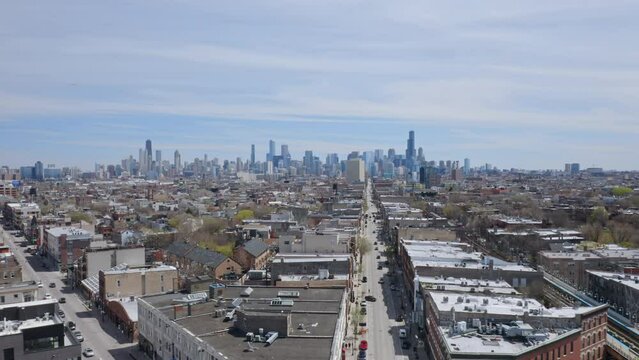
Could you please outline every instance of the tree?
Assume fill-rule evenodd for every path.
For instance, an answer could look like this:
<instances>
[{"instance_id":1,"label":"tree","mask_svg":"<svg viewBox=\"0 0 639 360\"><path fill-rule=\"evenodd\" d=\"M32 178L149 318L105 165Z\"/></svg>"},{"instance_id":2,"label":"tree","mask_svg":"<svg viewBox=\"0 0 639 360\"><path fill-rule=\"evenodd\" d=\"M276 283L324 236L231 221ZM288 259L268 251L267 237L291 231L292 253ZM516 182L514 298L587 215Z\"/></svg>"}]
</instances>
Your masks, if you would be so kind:
<instances>
[{"instance_id":1,"label":"tree","mask_svg":"<svg viewBox=\"0 0 639 360\"><path fill-rule=\"evenodd\" d=\"M89 214L78 211L74 211L69 214L72 223L77 223L81 221L86 221L84 222L92 223L93 221L93 217Z\"/></svg>"},{"instance_id":2,"label":"tree","mask_svg":"<svg viewBox=\"0 0 639 360\"><path fill-rule=\"evenodd\" d=\"M458 219L462 216L463 212L463 210L458 206L454 204L449 203L444 207L443 212L445 217L451 219Z\"/></svg>"},{"instance_id":3,"label":"tree","mask_svg":"<svg viewBox=\"0 0 639 360\"><path fill-rule=\"evenodd\" d=\"M581 227L581 231L584 236L585 240L588 241L597 242L602 234L603 230L602 226L599 224L586 224Z\"/></svg>"},{"instance_id":4,"label":"tree","mask_svg":"<svg viewBox=\"0 0 639 360\"><path fill-rule=\"evenodd\" d=\"M605 207L599 206L594 209L589 218L589 223L594 225L595 224L605 227L606 226L609 219L609 215Z\"/></svg>"},{"instance_id":5,"label":"tree","mask_svg":"<svg viewBox=\"0 0 639 360\"><path fill-rule=\"evenodd\" d=\"M612 222L609 227L611 237L614 242L618 244L625 243L629 242L632 238L634 233L634 229L630 225L622 223Z\"/></svg>"},{"instance_id":6,"label":"tree","mask_svg":"<svg viewBox=\"0 0 639 360\"><path fill-rule=\"evenodd\" d=\"M619 187L614 187L612 190L612 194L615 196L620 197L624 197L632 193L633 191L634 190L628 187L618 186Z\"/></svg>"},{"instance_id":7,"label":"tree","mask_svg":"<svg viewBox=\"0 0 639 360\"><path fill-rule=\"evenodd\" d=\"M235 215L234 219L241 222L242 221L247 219L251 219L255 217L254 211L253 211L249 209L245 209L238 211L239 212Z\"/></svg>"}]
</instances>

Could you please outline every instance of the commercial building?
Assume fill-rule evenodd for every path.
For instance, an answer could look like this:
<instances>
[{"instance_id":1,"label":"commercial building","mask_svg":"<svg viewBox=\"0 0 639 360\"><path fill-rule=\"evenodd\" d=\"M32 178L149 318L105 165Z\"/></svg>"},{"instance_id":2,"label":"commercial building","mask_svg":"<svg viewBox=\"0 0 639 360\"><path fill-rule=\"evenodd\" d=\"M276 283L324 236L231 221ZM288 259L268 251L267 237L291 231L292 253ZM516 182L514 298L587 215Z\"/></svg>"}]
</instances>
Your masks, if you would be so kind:
<instances>
[{"instance_id":1,"label":"commercial building","mask_svg":"<svg viewBox=\"0 0 639 360\"><path fill-rule=\"evenodd\" d=\"M126 264L130 267L139 267L145 265L145 249L142 245L137 247L123 248L114 247L110 248L98 248L94 249L88 248L77 260L74 269L74 280L76 284L87 278L98 274L99 271L112 268L120 264Z\"/></svg>"},{"instance_id":2,"label":"commercial building","mask_svg":"<svg viewBox=\"0 0 639 360\"><path fill-rule=\"evenodd\" d=\"M587 291L592 297L601 302L607 303L620 314L628 319L634 324L639 323L639 269L628 269L624 272L620 273L589 270L586 271L587 277Z\"/></svg>"},{"instance_id":3,"label":"commercial building","mask_svg":"<svg viewBox=\"0 0 639 360\"><path fill-rule=\"evenodd\" d=\"M8 284L0 285L0 304L11 304L16 303L29 302L37 300L38 284L34 281L24 281Z\"/></svg>"},{"instance_id":4,"label":"commercial building","mask_svg":"<svg viewBox=\"0 0 639 360\"><path fill-rule=\"evenodd\" d=\"M15 229L23 230L26 229L31 222L33 218L39 219L41 215L40 207L34 203L6 203L3 212L6 223Z\"/></svg>"},{"instance_id":5,"label":"commercial building","mask_svg":"<svg viewBox=\"0 0 639 360\"><path fill-rule=\"evenodd\" d=\"M282 359L337 360L341 358L342 345L347 325L348 302L344 289L317 288L229 287L216 285L211 288L210 295L205 293L191 294L170 294L145 297L138 300L140 346L148 356L157 359L182 359L233 360Z\"/></svg>"},{"instance_id":6,"label":"commercial building","mask_svg":"<svg viewBox=\"0 0 639 360\"><path fill-rule=\"evenodd\" d=\"M274 257L270 267L271 279L274 285L279 286L308 286L312 287L333 286L337 286L350 287L352 282L353 268L353 257L349 254L286 254L280 253Z\"/></svg>"},{"instance_id":7,"label":"commercial building","mask_svg":"<svg viewBox=\"0 0 639 360\"><path fill-rule=\"evenodd\" d=\"M346 179L348 183L360 183L365 181L365 165L362 159L357 158L355 159L350 159L346 161Z\"/></svg>"},{"instance_id":8,"label":"commercial building","mask_svg":"<svg viewBox=\"0 0 639 360\"><path fill-rule=\"evenodd\" d=\"M91 246L93 239L93 234L83 229L68 227L56 227L45 230L45 234L43 247L47 256L55 262L61 271L65 271L78 259L83 255L83 251Z\"/></svg>"},{"instance_id":9,"label":"commercial building","mask_svg":"<svg viewBox=\"0 0 639 360\"><path fill-rule=\"evenodd\" d=\"M0 316L3 320L0 324L0 347L2 351L0 357L5 360L18 359L22 360L81 359L81 345L65 325L63 320L56 315L58 308L57 300L51 299L4 305L0 305Z\"/></svg>"},{"instance_id":10,"label":"commercial building","mask_svg":"<svg viewBox=\"0 0 639 360\"><path fill-rule=\"evenodd\" d=\"M424 295L426 326L426 341L432 359L438 360L451 359L519 359L523 360L538 359L603 359L606 340L607 306L592 307L546 308L536 300L512 296L479 295L436 291L426 291Z\"/></svg>"}]
</instances>

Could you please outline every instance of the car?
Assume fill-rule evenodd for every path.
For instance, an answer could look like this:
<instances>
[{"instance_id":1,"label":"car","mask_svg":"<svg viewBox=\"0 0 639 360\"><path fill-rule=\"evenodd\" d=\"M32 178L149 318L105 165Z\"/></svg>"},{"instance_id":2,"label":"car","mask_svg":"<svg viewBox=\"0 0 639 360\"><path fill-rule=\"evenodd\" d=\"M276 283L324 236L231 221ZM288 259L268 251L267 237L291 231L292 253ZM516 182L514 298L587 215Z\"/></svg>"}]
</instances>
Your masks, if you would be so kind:
<instances>
[{"instance_id":1,"label":"car","mask_svg":"<svg viewBox=\"0 0 639 360\"><path fill-rule=\"evenodd\" d=\"M84 341L84 338L80 331L73 331L73 334L77 341L82 342Z\"/></svg>"},{"instance_id":2,"label":"car","mask_svg":"<svg viewBox=\"0 0 639 360\"><path fill-rule=\"evenodd\" d=\"M47 300L52 298L50 294L48 293L47 292L44 296L44 299Z\"/></svg>"},{"instance_id":3,"label":"car","mask_svg":"<svg viewBox=\"0 0 639 360\"><path fill-rule=\"evenodd\" d=\"M366 301L373 302L377 301L375 300L377 299L373 296L371 295L369 295L365 297Z\"/></svg>"},{"instance_id":4,"label":"car","mask_svg":"<svg viewBox=\"0 0 639 360\"><path fill-rule=\"evenodd\" d=\"M379 284L384 284L385 282L386 281L382 278L381 277L378 281Z\"/></svg>"},{"instance_id":5,"label":"car","mask_svg":"<svg viewBox=\"0 0 639 360\"><path fill-rule=\"evenodd\" d=\"M59 300L59 303L66 303L66 299L65 297L61 297Z\"/></svg>"},{"instance_id":6,"label":"car","mask_svg":"<svg viewBox=\"0 0 639 360\"><path fill-rule=\"evenodd\" d=\"M55 288L56 286L57 285L53 282L52 281L49 285L49 288Z\"/></svg>"},{"instance_id":7,"label":"car","mask_svg":"<svg viewBox=\"0 0 639 360\"><path fill-rule=\"evenodd\" d=\"M68 324L68 325L69 330L73 330L72 331L76 329L76 325L73 321L69 321Z\"/></svg>"},{"instance_id":8,"label":"car","mask_svg":"<svg viewBox=\"0 0 639 360\"><path fill-rule=\"evenodd\" d=\"M406 329L402 328L400 328L399 331L399 337L403 339L406 338L407 338L407 333Z\"/></svg>"},{"instance_id":9,"label":"car","mask_svg":"<svg viewBox=\"0 0 639 360\"><path fill-rule=\"evenodd\" d=\"M23 242L18 245L21 247L26 247L29 245L25 242Z\"/></svg>"},{"instance_id":10,"label":"car","mask_svg":"<svg viewBox=\"0 0 639 360\"><path fill-rule=\"evenodd\" d=\"M43 288L43 283L40 281L38 281L37 284L38 288Z\"/></svg>"},{"instance_id":11,"label":"car","mask_svg":"<svg viewBox=\"0 0 639 360\"><path fill-rule=\"evenodd\" d=\"M360 302L360 306L363 308L367 306L367 301L364 300Z\"/></svg>"},{"instance_id":12,"label":"car","mask_svg":"<svg viewBox=\"0 0 639 360\"><path fill-rule=\"evenodd\" d=\"M366 315L367 313L367 308L363 307L360 310L360 314L362 315Z\"/></svg>"},{"instance_id":13,"label":"car","mask_svg":"<svg viewBox=\"0 0 639 360\"><path fill-rule=\"evenodd\" d=\"M408 341L404 341L402 344L402 349L410 349L411 345L412 344Z\"/></svg>"},{"instance_id":14,"label":"car","mask_svg":"<svg viewBox=\"0 0 639 360\"><path fill-rule=\"evenodd\" d=\"M372 233L375 234L376 232L374 229Z\"/></svg>"},{"instance_id":15,"label":"car","mask_svg":"<svg viewBox=\"0 0 639 360\"><path fill-rule=\"evenodd\" d=\"M65 313L61 310L60 309L57 313L60 318L64 319L65 317Z\"/></svg>"},{"instance_id":16,"label":"car","mask_svg":"<svg viewBox=\"0 0 639 360\"><path fill-rule=\"evenodd\" d=\"M376 259L380 259L380 255L378 255L377 254Z\"/></svg>"},{"instance_id":17,"label":"car","mask_svg":"<svg viewBox=\"0 0 639 360\"><path fill-rule=\"evenodd\" d=\"M377 269L380 270L384 269L383 268L382 265L378 265Z\"/></svg>"},{"instance_id":18,"label":"car","mask_svg":"<svg viewBox=\"0 0 639 360\"><path fill-rule=\"evenodd\" d=\"M389 265L389 261L387 260L383 263L385 263L385 265Z\"/></svg>"},{"instance_id":19,"label":"car","mask_svg":"<svg viewBox=\"0 0 639 360\"><path fill-rule=\"evenodd\" d=\"M85 348L85 349L83 353L85 357L93 357L95 354L93 350L94 349L89 348Z\"/></svg>"},{"instance_id":20,"label":"car","mask_svg":"<svg viewBox=\"0 0 639 360\"><path fill-rule=\"evenodd\" d=\"M374 250L378 250L378 249L377 245L374 249Z\"/></svg>"},{"instance_id":21,"label":"car","mask_svg":"<svg viewBox=\"0 0 639 360\"><path fill-rule=\"evenodd\" d=\"M368 342L366 340L362 340L359 345L359 350L364 351L366 351L368 348Z\"/></svg>"},{"instance_id":22,"label":"car","mask_svg":"<svg viewBox=\"0 0 639 360\"><path fill-rule=\"evenodd\" d=\"M365 283L367 282L367 278L365 275L362 279L362 282Z\"/></svg>"},{"instance_id":23,"label":"car","mask_svg":"<svg viewBox=\"0 0 639 360\"><path fill-rule=\"evenodd\" d=\"M367 325L367 323L363 321L361 322L359 322L359 326L362 327L366 327Z\"/></svg>"},{"instance_id":24,"label":"car","mask_svg":"<svg viewBox=\"0 0 639 360\"><path fill-rule=\"evenodd\" d=\"M396 321L398 322L402 322L404 319L403 315L401 314L400 314L396 317Z\"/></svg>"}]
</instances>

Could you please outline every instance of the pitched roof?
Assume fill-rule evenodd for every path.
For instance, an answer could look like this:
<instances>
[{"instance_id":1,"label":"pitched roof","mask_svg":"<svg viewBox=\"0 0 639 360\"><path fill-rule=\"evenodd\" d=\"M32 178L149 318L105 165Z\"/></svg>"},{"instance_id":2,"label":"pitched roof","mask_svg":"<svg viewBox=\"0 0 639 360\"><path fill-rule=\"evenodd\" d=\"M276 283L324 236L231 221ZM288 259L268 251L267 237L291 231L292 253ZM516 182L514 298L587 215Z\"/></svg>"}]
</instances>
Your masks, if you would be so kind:
<instances>
[{"instance_id":1,"label":"pitched roof","mask_svg":"<svg viewBox=\"0 0 639 360\"><path fill-rule=\"evenodd\" d=\"M262 241L260 239L254 238L247 242L243 245L244 248L247 252L255 257L261 256L264 252L268 251L268 246Z\"/></svg>"},{"instance_id":2,"label":"pitched roof","mask_svg":"<svg viewBox=\"0 0 639 360\"><path fill-rule=\"evenodd\" d=\"M199 247L195 247L185 256L193 261L198 263L204 265L214 268L218 266L226 260L227 256L217 252L205 249Z\"/></svg>"},{"instance_id":3,"label":"pitched roof","mask_svg":"<svg viewBox=\"0 0 639 360\"><path fill-rule=\"evenodd\" d=\"M173 242L168 246L167 251L168 253L181 257L185 257L186 255L195 246L182 242Z\"/></svg>"}]
</instances>

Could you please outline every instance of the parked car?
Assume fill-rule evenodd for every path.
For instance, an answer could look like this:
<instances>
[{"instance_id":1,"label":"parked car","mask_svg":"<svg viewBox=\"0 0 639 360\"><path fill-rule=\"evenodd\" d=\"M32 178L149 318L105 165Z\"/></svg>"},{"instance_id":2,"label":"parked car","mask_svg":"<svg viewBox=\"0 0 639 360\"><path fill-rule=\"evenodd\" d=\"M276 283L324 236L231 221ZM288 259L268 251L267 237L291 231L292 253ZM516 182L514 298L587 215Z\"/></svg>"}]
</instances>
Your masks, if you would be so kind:
<instances>
[{"instance_id":1,"label":"parked car","mask_svg":"<svg viewBox=\"0 0 639 360\"><path fill-rule=\"evenodd\" d=\"M367 305L367 301L364 300L360 302L360 306L362 307L366 307Z\"/></svg>"},{"instance_id":2,"label":"parked car","mask_svg":"<svg viewBox=\"0 0 639 360\"><path fill-rule=\"evenodd\" d=\"M43 288L43 284L42 281L38 281L37 284L38 288Z\"/></svg>"},{"instance_id":3,"label":"parked car","mask_svg":"<svg viewBox=\"0 0 639 360\"><path fill-rule=\"evenodd\" d=\"M385 282L383 278L380 278L378 281L379 284L384 284Z\"/></svg>"},{"instance_id":4,"label":"parked car","mask_svg":"<svg viewBox=\"0 0 639 360\"><path fill-rule=\"evenodd\" d=\"M76 329L76 325L73 321L69 321L68 324L68 328L72 331Z\"/></svg>"},{"instance_id":5,"label":"parked car","mask_svg":"<svg viewBox=\"0 0 639 360\"><path fill-rule=\"evenodd\" d=\"M82 342L84 341L84 338L80 331L74 331L73 334L77 341Z\"/></svg>"},{"instance_id":6,"label":"parked car","mask_svg":"<svg viewBox=\"0 0 639 360\"><path fill-rule=\"evenodd\" d=\"M384 269L382 268L384 267L380 264L381 265L378 265L377 269L380 270Z\"/></svg>"},{"instance_id":7,"label":"parked car","mask_svg":"<svg viewBox=\"0 0 639 360\"><path fill-rule=\"evenodd\" d=\"M371 295L368 295L365 297L366 301L375 302L376 300L376 298L375 297Z\"/></svg>"},{"instance_id":8,"label":"parked car","mask_svg":"<svg viewBox=\"0 0 639 360\"><path fill-rule=\"evenodd\" d=\"M44 299L47 300L52 298L50 294L48 293L47 292L44 296Z\"/></svg>"},{"instance_id":9,"label":"parked car","mask_svg":"<svg viewBox=\"0 0 639 360\"><path fill-rule=\"evenodd\" d=\"M362 282L365 283L367 282L367 278L365 275L362 279Z\"/></svg>"},{"instance_id":10,"label":"parked car","mask_svg":"<svg viewBox=\"0 0 639 360\"><path fill-rule=\"evenodd\" d=\"M399 337L403 339L406 338L407 338L407 330L403 328L400 328L399 331Z\"/></svg>"},{"instance_id":11,"label":"parked car","mask_svg":"<svg viewBox=\"0 0 639 360\"><path fill-rule=\"evenodd\" d=\"M56 286L57 285L53 282L50 282L49 287L50 288L55 288Z\"/></svg>"},{"instance_id":12,"label":"parked car","mask_svg":"<svg viewBox=\"0 0 639 360\"><path fill-rule=\"evenodd\" d=\"M368 348L368 342L366 340L362 340L359 345L359 350L366 351Z\"/></svg>"},{"instance_id":13,"label":"parked car","mask_svg":"<svg viewBox=\"0 0 639 360\"><path fill-rule=\"evenodd\" d=\"M403 315L401 314L399 314L396 319L397 322L402 322L404 319Z\"/></svg>"},{"instance_id":14,"label":"parked car","mask_svg":"<svg viewBox=\"0 0 639 360\"><path fill-rule=\"evenodd\" d=\"M83 353L85 357L93 357L95 354L93 350L94 349L89 348L85 348L85 349Z\"/></svg>"},{"instance_id":15,"label":"parked car","mask_svg":"<svg viewBox=\"0 0 639 360\"><path fill-rule=\"evenodd\" d=\"M376 259L380 259L380 255L378 255L377 254Z\"/></svg>"},{"instance_id":16,"label":"parked car","mask_svg":"<svg viewBox=\"0 0 639 360\"><path fill-rule=\"evenodd\" d=\"M66 299L65 297L61 297L59 300L59 303L66 303Z\"/></svg>"},{"instance_id":17,"label":"parked car","mask_svg":"<svg viewBox=\"0 0 639 360\"><path fill-rule=\"evenodd\" d=\"M65 313L61 310L58 311L58 316L63 319L65 318Z\"/></svg>"}]
</instances>

